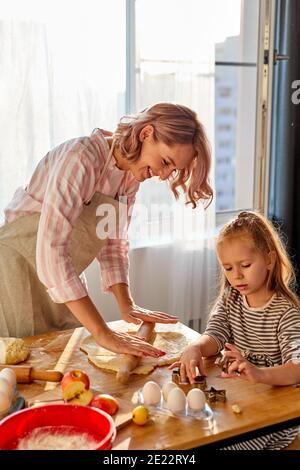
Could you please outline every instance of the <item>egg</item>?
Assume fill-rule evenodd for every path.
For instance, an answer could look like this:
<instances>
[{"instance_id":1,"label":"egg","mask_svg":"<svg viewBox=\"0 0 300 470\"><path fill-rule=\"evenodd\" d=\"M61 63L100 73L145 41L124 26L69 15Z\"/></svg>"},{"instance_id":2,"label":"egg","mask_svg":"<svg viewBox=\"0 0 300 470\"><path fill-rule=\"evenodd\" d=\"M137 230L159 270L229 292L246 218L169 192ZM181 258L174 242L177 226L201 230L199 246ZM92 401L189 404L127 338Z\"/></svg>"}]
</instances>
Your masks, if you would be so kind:
<instances>
[{"instance_id":1,"label":"egg","mask_svg":"<svg viewBox=\"0 0 300 470\"><path fill-rule=\"evenodd\" d=\"M0 392L1 392L8 396L9 400L11 399L12 393L12 387L11 385L6 378L0 376Z\"/></svg>"},{"instance_id":2,"label":"egg","mask_svg":"<svg viewBox=\"0 0 300 470\"><path fill-rule=\"evenodd\" d=\"M149 381L144 384L142 391L144 402L145 404L150 405L155 405L161 402L161 389L159 385L155 382L153 381Z\"/></svg>"},{"instance_id":3,"label":"egg","mask_svg":"<svg viewBox=\"0 0 300 470\"><path fill-rule=\"evenodd\" d=\"M169 381L163 385L162 390L163 397L166 402L169 394L172 389L177 387L175 383L171 381Z\"/></svg>"},{"instance_id":4,"label":"egg","mask_svg":"<svg viewBox=\"0 0 300 470\"><path fill-rule=\"evenodd\" d=\"M188 406L193 410L200 410L204 407L206 402L206 398L204 392L198 388L193 388L188 392L187 397Z\"/></svg>"},{"instance_id":5,"label":"egg","mask_svg":"<svg viewBox=\"0 0 300 470\"><path fill-rule=\"evenodd\" d=\"M167 405L170 410L175 413L178 412L184 411L186 406L186 397L184 393L180 388L176 387L169 392L167 400Z\"/></svg>"},{"instance_id":6,"label":"egg","mask_svg":"<svg viewBox=\"0 0 300 470\"><path fill-rule=\"evenodd\" d=\"M0 377L4 377L11 385L12 389L16 384L16 375L14 371L12 369L8 368L5 368L0 371Z\"/></svg>"},{"instance_id":7,"label":"egg","mask_svg":"<svg viewBox=\"0 0 300 470\"><path fill-rule=\"evenodd\" d=\"M0 413L2 413L8 411L10 403L10 401L7 395L0 391Z\"/></svg>"}]
</instances>

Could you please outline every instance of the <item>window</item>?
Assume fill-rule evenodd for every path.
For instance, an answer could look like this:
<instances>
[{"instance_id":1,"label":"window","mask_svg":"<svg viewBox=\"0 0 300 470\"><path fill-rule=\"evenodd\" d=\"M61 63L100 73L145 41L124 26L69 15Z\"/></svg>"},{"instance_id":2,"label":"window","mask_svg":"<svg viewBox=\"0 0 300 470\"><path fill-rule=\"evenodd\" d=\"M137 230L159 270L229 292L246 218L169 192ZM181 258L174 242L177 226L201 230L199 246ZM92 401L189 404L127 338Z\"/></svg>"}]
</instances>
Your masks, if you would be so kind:
<instances>
[{"instance_id":1,"label":"window","mask_svg":"<svg viewBox=\"0 0 300 470\"><path fill-rule=\"evenodd\" d=\"M216 94L217 94L221 97L230 97L232 93L232 88L230 87L224 87L218 86L220 87L216 90Z\"/></svg>"},{"instance_id":2,"label":"window","mask_svg":"<svg viewBox=\"0 0 300 470\"><path fill-rule=\"evenodd\" d=\"M217 131L218 133L223 131L226 132L231 130L232 128L233 127L229 124L221 124L217 126Z\"/></svg>"},{"instance_id":3,"label":"window","mask_svg":"<svg viewBox=\"0 0 300 470\"><path fill-rule=\"evenodd\" d=\"M256 97L257 93L257 61L259 10L259 0L135 0L114 0L90 0L73 8L70 22L69 0L61 0L59 16L54 2L33 0L10 0L0 12L0 23L2 38L1 55L3 68L2 113L6 118L2 130L2 141L14 142L12 147L6 146L0 159L0 171L7 176L0 186L0 200L1 212L10 199L15 188L25 182L38 161L50 148L68 138L87 132L98 125L113 129L121 114L135 112L157 101L181 102L194 109L206 127L214 152L215 213L224 210L231 211L253 207ZM172 204L175 200L166 185L152 182L143 185L139 196L144 202L154 198L154 203ZM125 65L125 6L127 5L127 62ZM216 170L219 165L226 168L226 179L219 177ZM232 195L222 202L219 189ZM16 172L15 160L20 163ZM172 21L166 21L170 16L172 10ZM10 46L15 54L9 54ZM93 26L87 28L87 21Z\"/></svg>"},{"instance_id":4,"label":"window","mask_svg":"<svg viewBox=\"0 0 300 470\"><path fill-rule=\"evenodd\" d=\"M0 24L1 46L0 50L1 78L0 94L2 123L0 127L0 135L2 144L0 152L0 173L2 177L0 187L0 225L3 221L3 211L17 188L27 183L38 161L52 148L65 140L78 136L88 134L96 127L114 129L121 115L125 114L126 62L126 15L124 0L88 0L81 2L42 0L11 0L7 2L1 2L0 15Z\"/></svg>"},{"instance_id":5,"label":"window","mask_svg":"<svg viewBox=\"0 0 300 470\"><path fill-rule=\"evenodd\" d=\"M232 109L228 107L222 107L221 109L220 107L219 114L222 115L226 116L232 114Z\"/></svg>"},{"instance_id":6,"label":"window","mask_svg":"<svg viewBox=\"0 0 300 470\"><path fill-rule=\"evenodd\" d=\"M213 109L213 129L208 133L214 150L215 184L215 211L233 211L253 207L257 78L257 66L259 23L259 0L244 1L238 0L215 0L210 2L198 0L158 1L136 0L135 17L136 33L135 40L134 95L131 111L135 111L157 101L167 101L180 102L194 109L206 125ZM169 200L169 194L161 188L158 196L161 201ZM172 11L172 21L166 22L170 7ZM222 164L222 177L218 176L216 169ZM147 187L143 187L141 197L146 198ZM155 23L155 35L152 34Z\"/></svg>"},{"instance_id":7,"label":"window","mask_svg":"<svg viewBox=\"0 0 300 470\"><path fill-rule=\"evenodd\" d=\"M229 148L231 145L231 141L227 140L221 140L217 142L217 145L221 148Z\"/></svg>"}]
</instances>

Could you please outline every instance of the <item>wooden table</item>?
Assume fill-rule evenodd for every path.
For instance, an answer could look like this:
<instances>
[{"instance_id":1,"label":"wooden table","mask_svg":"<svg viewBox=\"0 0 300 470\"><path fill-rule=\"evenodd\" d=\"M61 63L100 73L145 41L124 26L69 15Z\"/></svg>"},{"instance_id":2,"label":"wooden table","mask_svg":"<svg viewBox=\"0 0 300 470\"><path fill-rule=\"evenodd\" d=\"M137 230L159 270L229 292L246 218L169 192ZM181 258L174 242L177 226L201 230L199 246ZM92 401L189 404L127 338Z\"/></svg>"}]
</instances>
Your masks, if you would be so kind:
<instances>
[{"instance_id":1,"label":"wooden table","mask_svg":"<svg viewBox=\"0 0 300 470\"><path fill-rule=\"evenodd\" d=\"M204 429L198 421L194 419L172 417L165 414L155 413L145 426L138 426L133 423L118 431L113 449L144 449L148 450L177 449L189 449L213 443L221 447L222 440L234 437L244 433L248 433L269 426L299 418L300 414L300 390L294 386L280 387L272 387L261 384L252 384L239 378L229 379L221 379L220 374L220 369L214 365L213 359L208 359L207 363L208 375L207 384L218 389L226 389L227 399L226 403L218 403L210 405L214 413L214 425L210 430ZM37 368L57 369L63 372L76 368L82 369L89 375L92 387L96 392L109 393L119 399L121 404L120 413L125 412L134 407L131 403L132 398L147 380L153 380L162 385L172 378L167 366L157 368L150 374L146 376L133 375L129 385L123 385L116 382L115 373L100 370L88 362L87 355L79 350L79 344L88 333L83 327L78 329L59 332L53 332L24 339L32 350L28 363ZM42 394L48 398L60 398L60 386L48 383L37 382L27 385L18 385L19 392L28 400L36 399ZM183 332L190 341L198 336L198 333L179 323L173 326L156 324L156 331L166 331L171 330ZM110 327L123 331L127 330L129 325L120 321L110 323ZM234 414L231 407L234 404L238 404L242 410L242 414Z\"/></svg>"}]
</instances>

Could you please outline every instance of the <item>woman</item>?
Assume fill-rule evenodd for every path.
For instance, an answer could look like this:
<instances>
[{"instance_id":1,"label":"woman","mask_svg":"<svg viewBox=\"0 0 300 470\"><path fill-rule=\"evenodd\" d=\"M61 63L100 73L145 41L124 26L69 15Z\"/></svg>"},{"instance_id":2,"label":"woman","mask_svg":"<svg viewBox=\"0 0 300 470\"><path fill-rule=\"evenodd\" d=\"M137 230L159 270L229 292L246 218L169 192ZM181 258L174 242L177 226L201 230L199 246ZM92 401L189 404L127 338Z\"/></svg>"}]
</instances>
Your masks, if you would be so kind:
<instances>
[{"instance_id":1,"label":"woman","mask_svg":"<svg viewBox=\"0 0 300 470\"><path fill-rule=\"evenodd\" d=\"M62 144L50 151L40 162L26 188L19 188L5 211L5 225L0 228L0 273L2 281L0 289L0 336L25 336L55 329L71 328L80 324L87 328L101 346L119 353L156 356L162 353L141 339L112 331L107 325L91 300L79 276L95 257L100 261L103 289L114 293L123 320L134 323L142 321L173 323L177 321L175 317L159 312L151 312L136 305L130 292L128 274L128 241L123 239L104 240L98 237L96 231L98 220L97 209L101 203L113 204L118 211L118 198L126 196L129 208L133 205L140 182L157 175L163 180L169 179L173 193L178 197L177 187L182 187L194 209L200 200L212 200L212 191L207 180L210 167L210 152L204 130L193 111L181 105L159 103L128 119L126 123L120 122L113 137L107 136L99 129L90 136L73 139Z\"/></svg>"}]
</instances>

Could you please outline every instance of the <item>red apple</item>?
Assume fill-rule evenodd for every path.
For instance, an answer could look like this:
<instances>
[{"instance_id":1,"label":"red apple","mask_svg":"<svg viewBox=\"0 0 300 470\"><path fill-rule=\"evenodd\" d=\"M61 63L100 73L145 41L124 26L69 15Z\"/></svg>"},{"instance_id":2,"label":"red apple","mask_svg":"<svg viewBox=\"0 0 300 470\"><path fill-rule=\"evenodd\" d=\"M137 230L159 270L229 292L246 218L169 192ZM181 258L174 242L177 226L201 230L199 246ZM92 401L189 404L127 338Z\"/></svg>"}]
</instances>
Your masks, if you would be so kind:
<instances>
[{"instance_id":1,"label":"red apple","mask_svg":"<svg viewBox=\"0 0 300 470\"><path fill-rule=\"evenodd\" d=\"M63 377L61 384L62 392L62 396L65 401L72 403L80 404L85 405L89 404L93 397L93 393L89 390L90 384L89 378L86 373L80 370L73 370L66 373Z\"/></svg>"},{"instance_id":2,"label":"red apple","mask_svg":"<svg viewBox=\"0 0 300 470\"><path fill-rule=\"evenodd\" d=\"M91 401L92 401L94 396L91 390L84 390L83 392L79 392L81 393L75 395L75 397L69 400L68 399L68 403L80 405L90 405Z\"/></svg>"},{"instance_id":3,"label":"red apple","mask_svg":"<svg viewBox=\"0 0 300 470\"><path fill-rule=\"evenodd\" d=\"M106 412L110 415L114 415L118 410L119 408L119 404L117 400L112 396L108 394L100 394L96 396L95 396L92 401L91 400L90 406L100 409Z\"/></svg>"}]
</instances>

